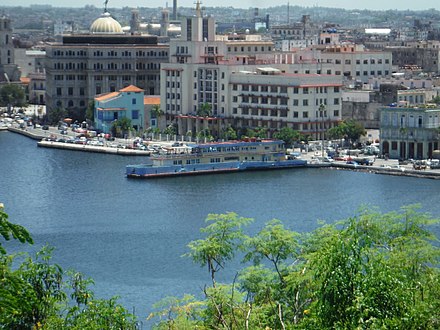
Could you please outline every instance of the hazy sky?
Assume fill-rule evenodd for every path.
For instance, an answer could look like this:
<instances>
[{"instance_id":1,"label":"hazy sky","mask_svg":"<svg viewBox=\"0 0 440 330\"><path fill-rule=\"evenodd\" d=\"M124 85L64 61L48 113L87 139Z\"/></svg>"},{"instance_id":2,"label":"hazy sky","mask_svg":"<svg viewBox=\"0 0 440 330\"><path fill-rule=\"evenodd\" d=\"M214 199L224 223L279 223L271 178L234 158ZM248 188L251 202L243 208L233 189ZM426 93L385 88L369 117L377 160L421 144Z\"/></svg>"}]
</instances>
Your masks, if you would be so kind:
<instances>
[{"instance_id":1,"label":"hazy sky","mask_svg":"<svg viewBox=\"0 0 440 330\"><path fill-rule=\"evenodd\" d=\"M371 0L367 1L339 0L334 1L330 0L291 0L289 4L307 7L315 6L354 9L363 9L380 10L395 9L404 10L408 9L415 10L421 10L433 8L440 9L439 0L425 0L421 1L407 0ZM93 5L97 7L103 7L104 0L99 1L95 0L78 0L74 1L66 0L2 0L0 4L7 6L27 6L31 4L48 4L59 7L82 7L86 5ZM264 0L226 0L220 1L206 0L201 2L206 7L220 6L232 6L242 8L246 8L255 7L264 8L277 5L286 4L288 0L274 0L270 1ZM173 0L150 0L146 1L132 0L109 0L108 8L117 7L165 7L167 2L170 8ZM194 6L194 0L178 0L178 6L189 7Z\"/></svg>"}]
</instances>

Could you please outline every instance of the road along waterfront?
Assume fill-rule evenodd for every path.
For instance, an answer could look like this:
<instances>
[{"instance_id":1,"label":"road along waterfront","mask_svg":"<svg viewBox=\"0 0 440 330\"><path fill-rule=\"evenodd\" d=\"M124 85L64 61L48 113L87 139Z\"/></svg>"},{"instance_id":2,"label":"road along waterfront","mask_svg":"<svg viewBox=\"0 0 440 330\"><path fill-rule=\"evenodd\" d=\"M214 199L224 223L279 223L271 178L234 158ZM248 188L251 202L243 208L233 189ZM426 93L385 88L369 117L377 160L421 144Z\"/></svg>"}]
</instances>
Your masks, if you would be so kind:
<instances>
[{"instance_id":1,"label":"road along waterfront","mask_svg":"<svg viewBox=\"0 0 440 330\"><path fill-rule=\"evenodd\" d=\"M402 176L408 176L421 178L440 179L440 169L433 169L417 170L413 169L412 164L406 165L399 165L397 160L374 158L374 165L368 165L348 164L344 161L333 161L330 165L325 163L318 165L314 164L309 167L330 167L338 169L361 171L369 173ZM15 133L21 134L36 140L43 140L38 142L38 146L50 148L71 150L89 152L115 154L129 156L149 156L151 152L141 150L102 146L79 145L53 141L44 141L48 134L44 131L36 129L26 130L10 127L8 130ZM313 151L306 153L301 153L301 157L308 161L311 165L311 160L315 155ZM171 146L172 141L165 144ZM160 143L152 141L151 143Z\"/></svg>"},{"instance_id":2,"label":"road along waterfront","mask_svg":"<svg viewBox=\"0 0 440 330\"><path fill-rule=\"evenodd\" d=\"M25 250L35 251L47 243L55 247L54 260L65 268L81 271L95 280L95 289L99 297L120 296L123 304L130 310L133 306L143 322L152 309L152 304L167 296L181 296L185 293L201 295L203 286L210 281L208 272L181 256L188 251L186 246L189 241L202 237L198 229L206 225L205 218L210 213L236 212L241 216L254 218L255 222L246 229L248 234L254 234L268 221L274 218L280 219L291 230L305 232L317 228L319 218L330 222L352 216L362 204L374 206L385 212L395 210L404 205L422 202L422 210L440 218L439 181L406 177L375 175L364 172L309 168L263 172L253 172L173 178L147 181L127 180L123 174L127 162L142 162L146 157L77 152L38 147L32 139L4 131L0 135L0 198L12 222L21 224L30 230L35 242L30 248L14 242L5 242L8 252ZM231 281L242 265L237 261L230 264L219 274L219 281ZM440 228L434 227L439 237Z\"/></svg>"}]
</instances>

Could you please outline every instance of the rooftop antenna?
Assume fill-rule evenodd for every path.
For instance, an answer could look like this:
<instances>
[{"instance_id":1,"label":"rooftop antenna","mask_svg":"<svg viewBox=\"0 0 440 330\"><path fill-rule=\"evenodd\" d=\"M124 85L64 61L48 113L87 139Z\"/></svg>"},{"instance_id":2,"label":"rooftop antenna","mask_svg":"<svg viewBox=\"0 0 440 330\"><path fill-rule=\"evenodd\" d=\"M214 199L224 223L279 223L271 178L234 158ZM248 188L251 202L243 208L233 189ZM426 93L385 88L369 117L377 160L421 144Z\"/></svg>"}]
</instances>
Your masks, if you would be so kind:
<instances>
[{"instance_id":1,"label":"rooftop antenna","mask_svg":"<svg viewBox=\"0 0 440 330\"><path fill-rule=\"evenodd\" d=\"M197 17L201 17L202 16L201 11L201 2L198 0L197 0L195 4L196 4L196 15Z\"/></svg>"},{"instance_id":2,"label":"rooftop antenna","mask_svg":"<svg viewBox=\"0 0 440 330\"><path fill-rule=\"evenodd\" d=\"M289 26L290 22L290 4L288 1L287 6L287 23Z\"/></svg>"}]
</instances>

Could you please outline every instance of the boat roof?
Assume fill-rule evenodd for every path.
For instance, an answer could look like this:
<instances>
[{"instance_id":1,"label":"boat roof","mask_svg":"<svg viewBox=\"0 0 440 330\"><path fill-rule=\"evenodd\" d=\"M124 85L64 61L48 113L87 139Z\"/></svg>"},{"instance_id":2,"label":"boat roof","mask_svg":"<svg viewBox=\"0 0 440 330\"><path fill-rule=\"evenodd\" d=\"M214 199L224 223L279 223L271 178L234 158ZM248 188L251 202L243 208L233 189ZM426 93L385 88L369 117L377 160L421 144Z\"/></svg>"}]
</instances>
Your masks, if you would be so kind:
<instances>
[{"instance_id":1,"label":"boat roof","mask_svg":"<svg viewBox=\"0 0 440 330\"><path fill-rule=\"evenodd\" d=\"M247 140L233 140L221 142L216 142L200 143L193 146L194 147L207 147L228 146L233 146L252 145L257 145L262 143L267 144L282 144L285 142L281 140L261 139L252 139L254 138Z\"/></svg>"}]
</instances>

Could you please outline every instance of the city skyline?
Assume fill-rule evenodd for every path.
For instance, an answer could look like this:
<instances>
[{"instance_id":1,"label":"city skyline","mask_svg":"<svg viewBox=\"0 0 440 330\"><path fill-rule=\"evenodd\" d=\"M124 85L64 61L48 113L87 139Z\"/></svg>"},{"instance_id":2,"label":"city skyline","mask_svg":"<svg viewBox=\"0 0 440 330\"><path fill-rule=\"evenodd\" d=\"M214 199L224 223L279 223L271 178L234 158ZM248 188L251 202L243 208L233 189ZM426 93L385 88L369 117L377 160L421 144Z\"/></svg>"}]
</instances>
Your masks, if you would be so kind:
<instances>
[{"instance_id":1,"label":"city skyline","mask_svg":"<svg viewBox=\"0 0 440 330\"><path fill-rule=\"evenodd\" d=\"M290 6L312 7L322 7L351 9L384 10L394 9L399 10L425 10L434 8L438 10L438 2L433 0L428 0L421 2L416 2L408 0L392 0L385 2L378 0L370 0L367 5L360 4L349 0L340 0L336 2L329 0L316 0L312 2L305 0L290 1ZM90 0L79 0L74 3L64 0L47 0L43 3L32 0L4 0L2 6L11 6L50 5L54 7L83 7L87 5L92 5L96 7L104 7L104 1ZM151 8L160 7L172 7L173 0L155 0L143 3L135 0L110 0L108 4L108 8L137 7L147 7ZM246 0L242 1L238 4L232 0L225 0L220 7L252 8L256 7L261 8L268 8L267 2L262 0ZM194 7L194 0L179 0L177 6L188 7ZM204 6L209 7L214 7L219 5L214 1L201 1ZM276 0L269 6L279 6L287 4L289 1Z\"/></svg>"}]
</instances>

